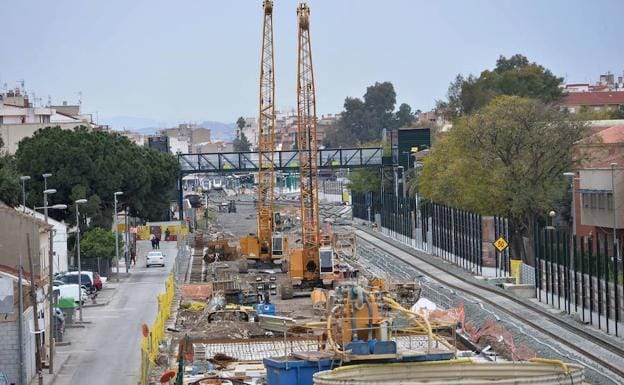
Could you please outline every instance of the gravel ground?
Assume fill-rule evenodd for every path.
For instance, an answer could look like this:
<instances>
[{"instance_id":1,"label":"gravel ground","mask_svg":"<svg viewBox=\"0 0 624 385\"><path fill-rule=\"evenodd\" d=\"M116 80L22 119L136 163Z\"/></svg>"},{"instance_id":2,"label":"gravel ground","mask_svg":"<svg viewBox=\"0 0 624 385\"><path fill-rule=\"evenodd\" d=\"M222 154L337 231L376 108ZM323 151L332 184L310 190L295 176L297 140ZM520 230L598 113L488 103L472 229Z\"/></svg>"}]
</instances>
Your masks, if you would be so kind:
<instances>
[{"instance_id":1,"label":"gravel ground","mask_svg":"<svg viewBox=\"0 0 624 385\"><path fill-rule=\"evenodd\" d=\"M408 264L389 255L380 248L358 239L358 263L368 268L371 273L390 280L418 280L422 287L422 296L445 308L454 307L464 302L466 322L479 327L488 319L495 320L512 334L516 346L524 345L528 348L536 352L539 357L554 359L580 364L585 367L585 376L587 381L593 384L624 384L624 380L619 378L609 378L599 369L594 369L592 363L579 356L556 343L548 340L548 338L540 333L517 324L517 321L485 304L480 303L476 298L464 293L459 293L425 276Z\"/></svg>"}]
</instances>

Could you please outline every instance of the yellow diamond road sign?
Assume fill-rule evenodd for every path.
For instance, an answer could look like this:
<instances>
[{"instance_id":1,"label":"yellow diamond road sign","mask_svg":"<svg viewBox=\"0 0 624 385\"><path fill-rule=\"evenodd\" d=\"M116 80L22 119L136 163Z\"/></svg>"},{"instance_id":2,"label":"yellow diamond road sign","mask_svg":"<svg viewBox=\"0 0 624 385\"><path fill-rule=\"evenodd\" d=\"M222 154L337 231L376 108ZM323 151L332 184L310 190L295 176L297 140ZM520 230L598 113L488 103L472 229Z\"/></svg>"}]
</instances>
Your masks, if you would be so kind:
<instances>
[{"instance_id":1,"label":"yellow diamond road sign","mask_svg":"<svg viewBox=\"0 0 624 385\"><path fill-rule=\"evenodd\" d=\"M502 237L500 237L493 243L494 247L500 252L502 252L507 249L509 245L507 241Z\"/></svg>"}]
</instances>

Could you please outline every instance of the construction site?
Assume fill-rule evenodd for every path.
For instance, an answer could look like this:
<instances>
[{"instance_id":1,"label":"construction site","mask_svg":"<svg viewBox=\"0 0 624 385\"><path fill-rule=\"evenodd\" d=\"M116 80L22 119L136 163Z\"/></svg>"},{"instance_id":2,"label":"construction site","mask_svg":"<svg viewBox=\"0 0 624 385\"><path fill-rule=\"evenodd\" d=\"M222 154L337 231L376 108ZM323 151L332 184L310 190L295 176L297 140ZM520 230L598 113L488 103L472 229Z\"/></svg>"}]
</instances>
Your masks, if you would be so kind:
<instances>
[{"instance_id":1,"label":"construction site","mask_svg":"<svg viewBox=\"0 0 624 385\"><path fill-rule=\"evenodd\" d=\"M191 213L193 231L178 252L176 288L171 314L149 378L151 383L202 384L515 384L618 384L622 380L624 362L621 339L600 334L579 323L564 320L535 301L514 299L502 287L515 281L506 278L488 279L470 274L452 265L389 237L374 222L355 218L348 198L330 202L319 198L319 150L316 138L316 95L312 57L311 32L314 26L308 5L301 3L295 11L298 30L297 124L298 188L292 191L276 187L276 163L274 158L275 90L272 1L265 0L258 16L263 18L262 55L260 60L258 166L253 185L241 190L237 185L208 189L204 183L192 184L185 192L185 209ZM201 174L195 178L210 179L219 175Z\"/></svg>"}]
</instances>

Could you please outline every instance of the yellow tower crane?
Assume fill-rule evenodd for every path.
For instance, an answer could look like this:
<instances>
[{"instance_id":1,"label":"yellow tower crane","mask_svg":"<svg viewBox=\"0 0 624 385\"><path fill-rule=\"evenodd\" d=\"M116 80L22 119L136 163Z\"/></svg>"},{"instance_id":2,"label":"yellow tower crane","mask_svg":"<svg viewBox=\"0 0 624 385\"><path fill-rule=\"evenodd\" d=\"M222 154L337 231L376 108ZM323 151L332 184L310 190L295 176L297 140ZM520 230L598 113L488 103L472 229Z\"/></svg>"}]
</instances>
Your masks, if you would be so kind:
<instances>
[{"instance_id":1,"label":"yellow tower crane","mask_svg":"<svg viewBox=\"0 0 624 385\"><path fill-rule=\"evenodd\" d=\"M258 185L257 208L258 215L257 222L257 235L250 235L240 239L241 250L248 260L265 263L281 263L287 248L287 241L281 233L274 230L279 229L281 223L279 213L275 212L273 207L274 195L273 189L275 174L274 157L273 159L275 127L275 103L274 51L272 19L273 0L264 0L263 5L263 30L262 53L260 71L259 106L258 137Z\"/></svg>"},{"instance_id":2,"label":"yellow tower crane","mask_svg":"<svg viewBox=\"0 0 624 385\"><path fill-rule=\"evenodd\" d=\"M334 278L333 250L331 243L321 238L320 223L318 204L318 153L315 87L310 36L310 10L306 3L301 3L297 9L298 25L298 66L297 89L297 118L298 134L297 139L299 158L301 214L302 248L293 249L289 256L288 267L292 285L306 287L320 286L331 283ZM283 284L281 290L282 299L292 298L293 293L291 285Z\"/></svg>"}]
</instances>

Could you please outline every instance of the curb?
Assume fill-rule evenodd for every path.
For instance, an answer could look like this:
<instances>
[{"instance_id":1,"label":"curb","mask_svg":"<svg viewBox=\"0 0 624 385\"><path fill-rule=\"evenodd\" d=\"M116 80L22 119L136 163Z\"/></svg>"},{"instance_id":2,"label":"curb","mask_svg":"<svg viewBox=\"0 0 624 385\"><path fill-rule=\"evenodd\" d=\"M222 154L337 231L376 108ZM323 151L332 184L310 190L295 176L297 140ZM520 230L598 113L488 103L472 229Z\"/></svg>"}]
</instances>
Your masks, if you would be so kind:
<instances>
[{"instance_id":1,"label":"curb","mask_svg":"<svg viewBox=\"0 0 624 385\"><path fill-rule=\"evenodd\" d=\"M59 374L59 373L64 367L71 356L71 354L68 354L64 357L66 358L59 364L57 369L54 372L51 379L50 384L54 384Z\"/></svg>"},{"instance_id":2,"label":"curb","mask_svg":"<svg viewBox=\"0 0 624 385\"><path fill-rule=\"evenodd\" d=\"M87 304L83 305L84 308L97 307L107 306L112 300L116 295L118 291L118 288L108 288L102 290L114 290L111 296L104 302L92 304Z\"/></svg>"}]
</instances>

